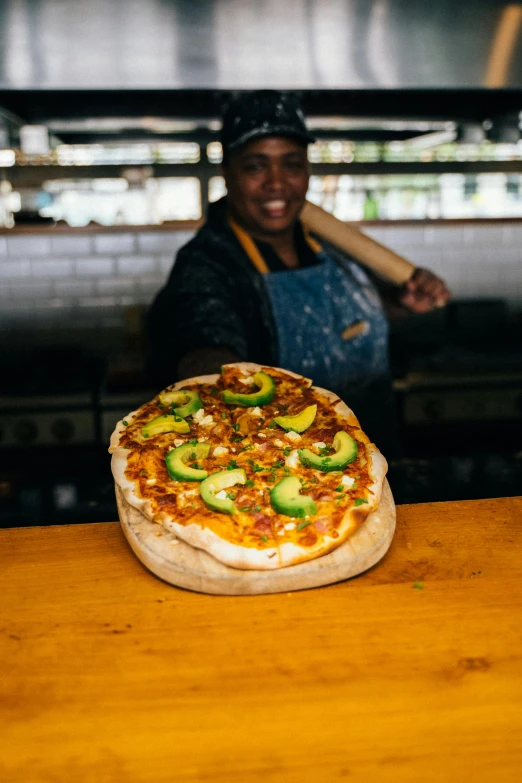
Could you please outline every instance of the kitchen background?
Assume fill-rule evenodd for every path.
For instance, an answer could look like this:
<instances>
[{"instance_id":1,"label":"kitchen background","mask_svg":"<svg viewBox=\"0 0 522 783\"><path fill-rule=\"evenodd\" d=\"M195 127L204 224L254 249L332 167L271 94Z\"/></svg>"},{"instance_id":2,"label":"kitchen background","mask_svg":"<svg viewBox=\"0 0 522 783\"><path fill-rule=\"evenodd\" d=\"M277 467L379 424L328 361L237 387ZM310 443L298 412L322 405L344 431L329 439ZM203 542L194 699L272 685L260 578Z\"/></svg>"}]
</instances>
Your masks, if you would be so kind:
<instances>
[{"instance_id":1,"label":"kitchen background","mask_svg":"<svg viewBox=\"0 0 522 783\"><path fill-rule=\"evenodd\" d=\"M298 88L318 141L309 151L312 170L309 198L409 259L445 278L454 295L446 309L394 323L390 347L403 455L390 464L390 481L397 503L521 494L522 482L522 143L520 139L522 5L516 4L440 2L436 10L406 2L290 2L287 7L249 2L148 2L126 5L125 25L107 26L122 3L97 4L93 20L86 24L79 2L11 1L1 5L0 120L0 526L113 520L117 517L106 443L116 421L155 393L147 376L143 321L148 304L168 275L177 249L193 235L211 201L223 194L216 130L220 108L232 91L255 86ZM284 50L285 31L292 31L293 51Z\"/></svg>"}]
</instances>

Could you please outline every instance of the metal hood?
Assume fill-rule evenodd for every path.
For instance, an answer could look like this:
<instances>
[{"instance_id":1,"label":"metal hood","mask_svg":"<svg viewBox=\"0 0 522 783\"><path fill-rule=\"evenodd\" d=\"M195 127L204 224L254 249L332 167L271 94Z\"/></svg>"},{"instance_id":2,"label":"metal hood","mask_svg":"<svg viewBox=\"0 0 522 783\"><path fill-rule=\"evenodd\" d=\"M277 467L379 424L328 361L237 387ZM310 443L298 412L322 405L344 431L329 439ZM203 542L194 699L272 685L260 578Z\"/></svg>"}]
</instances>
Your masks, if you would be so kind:
<instances>
[{"instance_id":1,"label":"metal hood","mask_svg":"<svg viewBox=\"0 0 522 783\"><path fill-rule=\"evenodd\" d=\"M10 89L130 89L151 88L174 89L245 89L263 87L306 89L522 87L522 4L492 0L230 0L24 0L4 0L0 5L0 87Z\"/></svg>"}]
</instances>

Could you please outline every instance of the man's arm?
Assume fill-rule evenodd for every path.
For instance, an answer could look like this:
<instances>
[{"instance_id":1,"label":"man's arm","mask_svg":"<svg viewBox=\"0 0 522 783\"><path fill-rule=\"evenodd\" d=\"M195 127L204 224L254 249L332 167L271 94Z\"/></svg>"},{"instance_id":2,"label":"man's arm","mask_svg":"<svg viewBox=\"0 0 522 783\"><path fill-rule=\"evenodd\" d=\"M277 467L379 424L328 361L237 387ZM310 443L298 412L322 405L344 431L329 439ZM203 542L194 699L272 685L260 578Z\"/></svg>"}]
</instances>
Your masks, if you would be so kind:
<instances>
[{"instance_id":1,"label":"man's arm","mask_svg":"<svg viewBox=\"0 0 522 783\"><path fill-rule=\"evenodd\" d=\"M446 305L452 295L443 280L429 270L418 267L408 281L398 288L389 284L374 280L381 294L386 313L390 319L406 316L412 314L423 314Z\"/></svg>"},{"instance_id":2,"label":"man's arm","mask_svg":"<svg viewBox=\"0 0 522 783\"><path fill-rule=\"evenodd\" d=\"M168 385L177 380L218 371L222 363L247 359L247 342L244 325L239 311L236 290L230 271L216 260L189 245L180 252L166 286L157 295L148 312L147 327L151 371L159 385Z\"/></svg>"}]
</instances>

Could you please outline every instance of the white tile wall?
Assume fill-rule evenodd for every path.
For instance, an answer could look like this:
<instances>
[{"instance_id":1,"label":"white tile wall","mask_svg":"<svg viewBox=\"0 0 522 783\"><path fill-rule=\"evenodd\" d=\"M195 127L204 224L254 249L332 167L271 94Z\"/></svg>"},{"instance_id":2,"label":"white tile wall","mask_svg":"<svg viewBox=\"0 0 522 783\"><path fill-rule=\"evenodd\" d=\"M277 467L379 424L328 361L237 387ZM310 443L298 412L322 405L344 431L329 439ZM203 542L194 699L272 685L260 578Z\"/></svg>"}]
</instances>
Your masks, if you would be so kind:
<instances>
[{"instance_id":1,"label":"white tile wall","mask_svg":"<svg viewBox=\"0 0 522 783\"><path fill-rule=\"evenodd\" d=\"M432 225L395 227L372 226L366 229L366 233L418 265L429 268L444 278L456 298L478 297L504 297L514 309L522 309L522 224L482 224L442 225L437 223Z\"/></svg>"},{"instance_id":2,"label":"white tile wall","mask_svg":"<svg viewBox=\"0 0 522 783\"><path fill-rule=\"evenodd\" d=\"M80 255L89 256L93 253L93 237L82 235L59 235L51 238L51 251L54 256L62 255L69 256L76 256Z\"/></svg>"},{"instance_id":3,"label":"white tile wall","mask_svg":"<svg viewBox=\"0 0 522 783\"><path fill-rule=\"evenodd\" d=\"M157 268L157 259L152 255L147 256L137 255L135 256L129 256L119 257L117 260L117 272L123 275L137 275L150 274L155 272ZM171 266L173 262L173 256L170 259Z\"/></svg>"},{"instance_id":4,"label":"white tile wall","mask_svg":"<svg viewBox=\"0 0 522 783\"><path fill-rule=\"evenodd\" d=\"M136 242L136 235L131 233L102 234L94 236L94 253L109 254L134 253Z\"/></svg>"},{"instance_id":5,"label":"white tile wall","mask_svg":"<svg viewBox=\"0 0 522 783\"><path fill-rule=\"evenodd\" d=\"M0 326L3 330L29 324L33 327L60 324L65 328L116 326L123 323L123 308L133 305L147 306L168 276L177 249L190 239L192 233L157 230L128 232L117 231L97 234L8 236L0 237ZM504 297L518 309L522 309L522 222L505 224L413 225L382 226L376 225L366 228L366 233L418 265L428 267L445 279L456 297Z\"/></svg>"},{"instance_id":6,"label":"white tile wall","mask_svg":"<svg viewBox=\"0 0 522 783\"><path fill-rule=\"evenodd\" d=\"M14 257L48 256L51 251L51 236L21 236L17 236L7 237L7 256Z\"/></svg>"}]
</instances>

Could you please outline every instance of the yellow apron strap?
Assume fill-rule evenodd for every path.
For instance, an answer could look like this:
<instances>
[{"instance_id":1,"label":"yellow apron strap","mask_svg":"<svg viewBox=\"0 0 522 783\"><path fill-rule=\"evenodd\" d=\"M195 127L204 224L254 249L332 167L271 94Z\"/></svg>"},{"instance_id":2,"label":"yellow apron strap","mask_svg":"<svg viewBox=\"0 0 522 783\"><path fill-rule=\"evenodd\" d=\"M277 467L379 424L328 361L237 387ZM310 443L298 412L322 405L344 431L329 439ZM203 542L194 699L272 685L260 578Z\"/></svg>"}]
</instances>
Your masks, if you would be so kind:
<instances>
[{"instance_id":1,"label":"yellow apron strap","mask_svg":"<svg viewBox=\"0 0 522 783\"><path fill-rule=\"evenodd\" d=\"M308 244L314 253L318 253L322 251L322 247L318 241L311 237L308 231L303 224L303 230L305 238Z\"/></svg>"},{"instance_id":2,"label":"yellow apron strap","mask_svg":"<svg viewBox=\"0 0 522 783\"><path fill-rule=\"evenodd\" d=\"M230 217L228 219L230 226L243 249L255 267L261 274L265 274L269 273L269 269L259 250L251 237ZM304 230L304 235L307 242L314 253L319 253L322 249L321 245L309 235L308 231Z\"/></svg>"},{"instance_id":3,"label":"yellow apron strap","mask_svg":"<svg viewBox=\"0 0 522 783\"><path fill-rule=\"evenodd\" d=\"M267 274L269 271L268 267L257 247L252 239L233 219L229 217L229 224L237 238L243 249L257 270L263 274Z\"/></svg>"}]
</instances>

